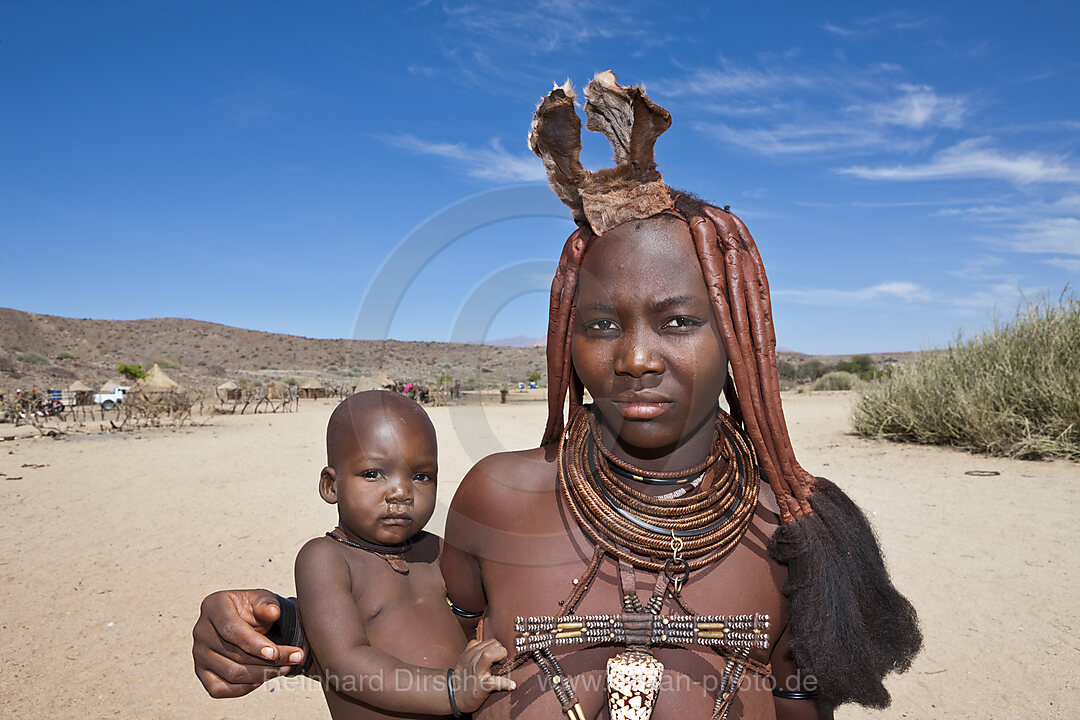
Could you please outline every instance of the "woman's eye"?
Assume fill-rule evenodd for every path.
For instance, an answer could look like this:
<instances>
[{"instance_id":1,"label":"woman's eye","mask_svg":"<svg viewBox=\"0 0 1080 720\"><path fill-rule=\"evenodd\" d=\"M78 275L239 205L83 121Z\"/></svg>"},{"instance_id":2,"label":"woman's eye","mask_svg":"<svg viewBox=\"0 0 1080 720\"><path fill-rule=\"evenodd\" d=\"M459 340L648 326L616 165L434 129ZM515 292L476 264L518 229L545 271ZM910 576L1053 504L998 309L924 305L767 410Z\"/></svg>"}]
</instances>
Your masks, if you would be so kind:
<instances>
[{"instance_id":1,"label":"woman's eye","mask_svg":"<svg viewBox=\"0 0 1080 720\"><path fill-rule=\"evenodd\" d=\"M606 319L601 319L586 323L586 328L590 330L605 331L613 330L617 328L617 326L614 321Z\"/></svg>"},{"instance_id":2,"label":"woman's eye","mask_svg":"<svg viewBox=\"0 0 1080 720\"><path fill-rule=\"evenodd\" d=\"M663 327L668 328L685 328L700 326L702 323L694 318L684 317L676 317L668 321Z\"/></svg>"}]
</instances>

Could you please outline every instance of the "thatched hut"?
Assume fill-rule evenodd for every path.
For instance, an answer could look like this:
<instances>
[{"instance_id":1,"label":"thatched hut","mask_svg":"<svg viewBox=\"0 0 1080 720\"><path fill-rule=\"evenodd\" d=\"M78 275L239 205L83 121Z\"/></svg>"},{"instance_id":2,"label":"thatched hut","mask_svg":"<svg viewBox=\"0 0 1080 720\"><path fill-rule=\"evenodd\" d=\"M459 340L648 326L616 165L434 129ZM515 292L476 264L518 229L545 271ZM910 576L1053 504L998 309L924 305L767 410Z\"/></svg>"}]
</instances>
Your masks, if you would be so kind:
<instances>
[{"instance_id":1,"label":"thatched hut","mask_svg":"<svg viewBox=\"0 0 1080 720\"><path fill-rule=\"evenodd\" d=\"M229 380L216 387L216 394L219 400L223 402L238 402L241 398L241 389L234 381Z\"/></svg>"},{"instance_id":2,"label":"thatched hut","mask_svg":"<svg viewBox=\"0 0 1080 720\"><path fill-rule=\"evenodd\" d=\"M80 381L76 380L67 388L66 392L70 401L64 403L70 405L89 405L93 404L93 397L94 393L93 389Z\"/></svg>"},{"instance_id":3,"label":"thatched hut","mask_svg":"<svg viewBox=\"0 0 1080 720\"><path fill-rule=\"evenodd\" d=\"M376 388L391 389L395 388L396 384L392 378L383 370L377 370L371 377L371 379L374 383Z\"/></svg>"},{"instance_id":4,"label":"thatched hut","mask_svg":"<svg viewBox=\"0 0 1080 720\"><path fill-rule=\"evenodd\" d=\"M265 397L270 400L283 400L289 398L289 393L288 386L284 383L276 380L272 380L264 385Z\"/></svg>"},{"instance_id":5,"label":"thatched hut","mask_svg":"<svg viewBox=\"0 0 1080 720\"><path fill-rule=\"evenodd\" d=\"M151 394L162 393L181 389L180 385L166 375L156 362L147 373L147 377L140 379L132 386L132 390L146 394Z\"/></svg>"},{"instance_id":6,"label":"thatched hut","mask_svg":"<svg viewBox=\"0 0 1080 720\"><path fill-rule=\"evenodd\" d=\"M380 389L384 388L374 378L368 377L358 377L354 379L354 384L352 387L352 392L361 392Z\"/></svg>"},{"instance_id":7,"label":"thatched hut","mask_svg":"<svg viewBox=\"0 0 1080 720\"><path fill-rule=\"evenodd\" d=\"M317 379L308 379L299 386L300 397L314 399L327 397L330 393Z\"/></svg>"}]
</instances>

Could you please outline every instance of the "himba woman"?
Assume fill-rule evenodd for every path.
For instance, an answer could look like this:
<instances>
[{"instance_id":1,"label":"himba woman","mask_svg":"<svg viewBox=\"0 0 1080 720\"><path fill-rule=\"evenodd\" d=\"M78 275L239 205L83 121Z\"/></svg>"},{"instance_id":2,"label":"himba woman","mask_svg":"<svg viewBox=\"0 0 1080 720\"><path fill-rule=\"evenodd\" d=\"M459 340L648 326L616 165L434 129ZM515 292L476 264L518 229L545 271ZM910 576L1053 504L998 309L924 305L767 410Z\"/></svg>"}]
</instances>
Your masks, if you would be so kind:
<instances>
[{"instance_id":1,"label":"himba woman","mask_svg":"<svg viewBox=\"0 0 1080 720\"><path fill-rule=\"evenodd\" d=\"M548 342L548 421L540 448L485 457L465 477L450 506L442 565L449 599L459 617L479 619L478 633L515 649L505 667L519 689L494 696L475 714L481 720L500 718L680 720L695 718L831 718L833 708L848 701L881 708L890 702L882 681L889 672L906 670L922 643L915 611L889 580L877 542L864 515L837 486L804 470L794 457L780 401L768 282L754 240L738 216L666 187L653 159L654 143L672 121L639 87L621 87L609 71L596 76L585 89L587 128L604 133L615 149L615 168L588 172L579 163L581 125L569 84L556 88L541 102L533 121L529 147L543 160L552 189L571 210L578 227L565 244L552 288ZM264 591L237 591L208 597L194 636L197 671L228 660L251 671L215 694L240 695L258 685L268 664L257 653L270 642L250 628L265 630L279 614L275 598Z\"/></svg>"}]
</instances>

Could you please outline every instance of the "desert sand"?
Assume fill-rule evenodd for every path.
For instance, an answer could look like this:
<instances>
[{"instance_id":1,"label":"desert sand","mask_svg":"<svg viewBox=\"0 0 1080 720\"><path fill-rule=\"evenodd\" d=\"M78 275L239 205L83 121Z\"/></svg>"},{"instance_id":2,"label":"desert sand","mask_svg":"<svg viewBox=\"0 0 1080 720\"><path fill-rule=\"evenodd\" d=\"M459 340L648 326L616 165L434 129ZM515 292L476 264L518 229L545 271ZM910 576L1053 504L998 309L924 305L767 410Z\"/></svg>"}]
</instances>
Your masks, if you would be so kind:
<instances>
[{"instance_id":1,"label":"desert sand","mask_svg":"<svg viewBox=\"0 0 1080 720\"><path fill-rule=\"evenodd\" d=\"M0 496L4 510L0 528L0 643L6 660L0 668L0 703L5 717L328 718L320 692L306 681L275 680L241 700L208 699L192 671L190 632L202 597L214 589L251 586L292 593L292 560L301 544L334 526L335 510L318 499L315 483L323 461L322 435L333 401L302 401L299 413L207 418L205 426L117 434L18 439L0 444ZM1080 532L1070 512L1080 504L1080 465L1064 462L1023 462L862 439L849 434L847 420L851 393L788 395L786 405L791 433L803 465L843 486L873 519L896 583L920 610L926 647L907 674L889 679L894 706L883 713L845 706L838 718L1073 718L1080 715L1080 597L1076 543ZM543 426L544 403L525 401L430 410L440 437L440 504L431 528L441 532L446 507L460 478L482 452L535 445ZM495 434L477 432L476 423L485 418ZM972 470L997 471L993 477L965 475Z\"/></svg>"}]
</instances>

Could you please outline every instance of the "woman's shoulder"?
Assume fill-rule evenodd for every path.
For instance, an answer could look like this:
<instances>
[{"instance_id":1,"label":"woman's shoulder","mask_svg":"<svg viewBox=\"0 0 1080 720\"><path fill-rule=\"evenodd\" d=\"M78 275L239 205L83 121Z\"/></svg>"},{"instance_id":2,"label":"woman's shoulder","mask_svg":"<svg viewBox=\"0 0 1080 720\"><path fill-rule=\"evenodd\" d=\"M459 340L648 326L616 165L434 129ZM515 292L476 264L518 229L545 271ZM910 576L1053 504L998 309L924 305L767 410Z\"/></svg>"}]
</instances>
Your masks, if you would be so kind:
<instances>
[{"instance_id":1,"label":"woman's shoulder","mask_svg":"<svg viewBox=\"0 0 1080 720\"><path fill-rule=\"evenodd\" d=\"M543 447L526 450L503 452L490 455L480 460L465 476L454 494L447 522L447 536L459 521L467 520L481 523L486 527L497 527L514 514L507 509L527 507L535 508L541 495L556 492L556 468L553 452L549 458Z\"/></svg>"},{"instance_id":2,"label":"woman's shoulder","mask_svg":"<svg viewBox=\"0 0 1080 720\"><path fill-rule=\"evenodd\" d=\"M500 452L487 456L476 463L463 479L460 490L476 488L486 491L495 490L515 492L553 489L556 475L555 452L542 447L524 450Z\"/></svg>"}]
</instances>

